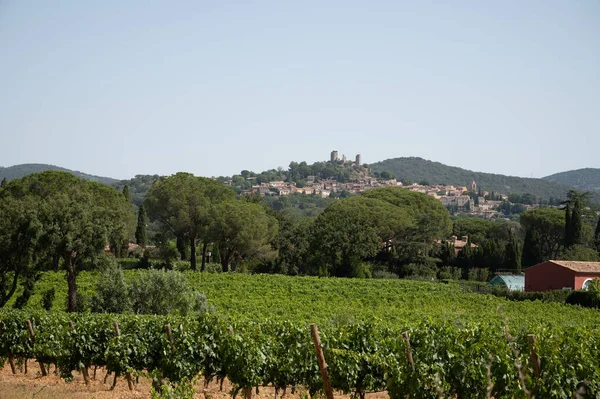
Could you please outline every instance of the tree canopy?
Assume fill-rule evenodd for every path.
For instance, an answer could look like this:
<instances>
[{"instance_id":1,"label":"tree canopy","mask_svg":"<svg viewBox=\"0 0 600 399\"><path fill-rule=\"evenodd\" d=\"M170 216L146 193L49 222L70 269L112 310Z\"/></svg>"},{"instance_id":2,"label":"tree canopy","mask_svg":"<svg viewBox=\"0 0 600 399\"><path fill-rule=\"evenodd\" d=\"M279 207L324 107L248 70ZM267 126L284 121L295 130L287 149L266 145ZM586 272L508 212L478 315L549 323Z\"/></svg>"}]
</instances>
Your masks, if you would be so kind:
<instances>
[{"instance_id":1,"label":"tree canopy","mask_svg":"<svg viewBox=\"0 0 600 399\"><path fill-rule=\"evenodd\" d=\"M196 254L197 239L202 239L205 243L209 238L212 206L224 201L233 201L235 197L235 192L218 181L181 172L174 175L155 181L148 193L145 203L149 217L153 220L157 221L163 234L167 237L185 240L190 244L190 255L191 267L195 270L197 265Z\"/></svg>"},{"instance_id":2,"label":"tree canopy","mask_svg":"<svg viewBox=\"0 0 600 399\"><path fill-rule=\"evenodd\" d=\"M4 212L13 220L34 217L29 209L36 209L35 218L23 223L35 230L28 231L27 234L38 239L29 241L30 247L17 252L23 255L27 252L33 252L38 262L50 259L61 259L66 270L68 287L68 311L77 310L77 288L76 283L77 269L84 260L89 260L101 253L108 243L121 243L127 239L127 225L132 216L130 206L121 193L110 187L80 179L67 172L47 171L41 173L29 175L21 179L11 181L0 194ZM0 234L6 237L9 233L3 230ZM26 258L20 258L24 263Z\"/></svg>"}]
</instances>

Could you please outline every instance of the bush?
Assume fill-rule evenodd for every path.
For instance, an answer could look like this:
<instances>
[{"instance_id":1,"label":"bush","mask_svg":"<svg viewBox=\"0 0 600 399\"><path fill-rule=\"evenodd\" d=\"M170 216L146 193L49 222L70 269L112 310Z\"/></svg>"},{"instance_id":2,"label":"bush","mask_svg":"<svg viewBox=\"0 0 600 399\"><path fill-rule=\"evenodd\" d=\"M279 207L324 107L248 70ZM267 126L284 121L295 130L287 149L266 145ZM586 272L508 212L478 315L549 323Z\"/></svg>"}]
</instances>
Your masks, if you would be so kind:
<instances>
[{"instance_id":1,"label":"bush","mask_svg":"<svg viewBox=\"0 0 600 399\"><path fill-rule=\"evenodd\" d=\"M578 305L589 308L600 308L600 292L593 290L587 290L589 291L581 290L571 291L566 299L566 303L574 305Z\"/></svg>"},{"instance_id":2,"label":"bush","mask_svg":"<svg viewBox=\"0 0 600 399\"><path fill-rule=\"evenodd\" d=\"M565 303L571 291L565 290L559 290L539 292L510 291L503 287L494 287L491 292L494 296L503 297L512 301L533 301L538 300L544 302Z\"/></svg>"},{"instance_id":3,"label":"bush","mask_svg":"<svg viewBox=\"0 0 600 399\"><path fill-rule=\"evenodd\" d=\"M54 298L55 300L55 288L53 287L43 292L41 300L41 305L45 310L49 311L52 309Z\"/></svg>"},{"instance_id":4,"label":"bush","mask_svg":"<svg viewBox=\"0 0 600 399\"><path fill-rule=\"evenodd\" d=\"M383 270L377 270L372 273L372 277L375 279L398 279L399 277L398 275L392 272L387 271Z\"/></svg>"},{"instance_id":5,"label":"bush","mask_svg":"<svg viewBox=\"0 0 600 399\"><path fill-rule=\"evenodd\" d=\"M175 313L182 315L186 315L191 312L196 312L205 313L210 311L205 295L199 293L191 288L188 284L184 274L180 272L161 270L153 270L141 271L138 272L138 277L132 284L129 291L132 304L132 308L135 313L144 314L158 314L163 315Z\"/></svg>"},{"instance_id":6,"label":"bush","mask_svg":"<svg viewBox=\"0 0 600 399\"><path fill-rule=\"evenodd\" d=\"M468 270L468 280L475 281L479 281L486 282L488 278L489 272L487 268L473 268Z\"/></svg>"},{"instance_id":7,"label":"bush","mask_svg":"<svg viewBox=\"0 0 600 399\"><path fill-rule=\"evenodd\" d=\"M96 285L96 292L91 303L91 308L93 312L102 313L122 313L130 309L130 300L128 294L128 290L122 270L118 263L113 259L101 272Z\"/></svg>"},{"instance_id":8,"label":"bush","mask_svg":"<svg viewBox=\"0 0 600 399\"><path fill-rule=\"evenodd\" d=\"M406 265L402 266L401 271L402 276L405 278L421 280L429 280L427 281L435 280L437 274L437 270L432 266L421 264L411 263Z\"/></svg>"},{"instance_id":9,"label":"bush","mask_svg":"<svg viewBox=\"0 0 600 399\"><path fill-rule=\"evenodd\" d=\"M443 266L439 269L438 274L438 279L443 280L458 280L462 277L461 276L462 273L460 268L453 267L449 266Z\"/></svg>"},{"instance_id":10,"label":"bush","mask_svg":"<svg viewBox=\"0 0 600 399\"><path fill-rule=\"evenodd\" d=\"M169 241L160 246L159 247L159 256L162 261L167 269L172 269L175 262L179 257L179 252L176 245L175 241Z\"/></svg>"}]
</instances>

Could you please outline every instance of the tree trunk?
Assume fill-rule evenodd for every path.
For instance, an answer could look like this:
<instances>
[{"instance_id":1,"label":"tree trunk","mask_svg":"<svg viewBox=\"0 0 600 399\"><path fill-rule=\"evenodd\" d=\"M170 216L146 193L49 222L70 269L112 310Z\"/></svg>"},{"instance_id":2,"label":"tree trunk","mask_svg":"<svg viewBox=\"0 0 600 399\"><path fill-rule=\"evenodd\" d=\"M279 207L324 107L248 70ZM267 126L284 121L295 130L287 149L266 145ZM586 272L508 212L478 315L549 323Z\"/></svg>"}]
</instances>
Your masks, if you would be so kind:
<instances>
[{"instance_id":1,"label":"tree trunk","mask_svg":"<svg viewBox=\"0 0 600 399\"><path fill-rule=\"evenodd\" d=\"M197 269L196 250L196 238L192 237L190 241L191 251L190 259L191 265L191 269L195 271Z\"/></svg>"},{"instance_id":2,"label":"tree trunk","mask_svg":"<svg viewBox=\"0 0 600 399\"><path fill-rule=\"evenodd\" d=\"M203 243L202 254L201 271L204 272L206 267L206 259L207 243L205 240Z\"/></svg>"},{"instance_id":3,"label":"tree trunk","mask_svg":"<svg viewBox=\"0 0 600 399\"><path fill-rule=\"evenodd\" d=\"M75 262L70 253L64 258L67 272L68 292L68 297L67 312L76 312L77 308L77 296L76 275Z\"/></svg>"},{"instance_id":4,"label":"tree trunk","mask_svg":"<svg viewBox=\"0 0 600 399\"><path fill-rule=\"evenodd\" d=\"M13 275L13 279L10 290L6 293L3 289L0 293L0 307L3 307L13 295L15 292L18 285L18 280L20 276L20 272L18 269ZM6 276L2 276L2 285L4 289L4 281Z\"/></svg>"},{"instance_id":5,"label":"tree trunk","mask_svg":"<svg viewBox=\"0 0 600 399\"><path fill-rule=\"evenodd\" d=\"M53 264L54 271L57 272L59 271L60 257L58 255L54 255L52 260Z\"/></svg>"}]
</instances>

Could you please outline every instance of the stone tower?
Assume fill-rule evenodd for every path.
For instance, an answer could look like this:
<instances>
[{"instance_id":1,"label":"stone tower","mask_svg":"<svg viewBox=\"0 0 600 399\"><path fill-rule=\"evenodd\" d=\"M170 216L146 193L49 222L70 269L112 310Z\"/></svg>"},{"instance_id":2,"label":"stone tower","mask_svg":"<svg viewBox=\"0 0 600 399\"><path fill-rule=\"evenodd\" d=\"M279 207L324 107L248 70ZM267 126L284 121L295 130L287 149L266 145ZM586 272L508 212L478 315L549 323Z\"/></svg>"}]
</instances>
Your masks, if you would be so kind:
<instances>
[{"instance_id":1,"label":"stone tower","mask_svg":"<svg viewBox=\"0 0 600 399\"><path fill-rule=\"evenodd\" d=\"M338 151L335 151L335 150L331 152L331 162L335 162L338 161Z\"/></svg>"},{"instance_id":2,"label":"stone tower","mask_svg":"<svg viewBox=\"0 0 600 399\"><path fill-rule=\"evenodd\" d=\"M344 163L344 165L347 161L346 155L344 154L342 158L342 163Z\"/></svg>"},{"instance_id":3,"label":"stone tower","mask_svg":"<svg viewBox=\"0 0 600 399\"><path fill-rule=\"evenodd\" d=\"M473 180L471 184L471 192L476 193L477 193L477 186L475 181Z\"/></svg>"},{"instance_id":4,"label":"stone tower","mask_svg":"<svg viewBox=\"0 0 600 399\"><path fill-rule=\"evenodd\" d=\"M361 154L357 154L356 157L356 166L361 166L362 162L361 158Z\"/></svg>"}]
</instances>

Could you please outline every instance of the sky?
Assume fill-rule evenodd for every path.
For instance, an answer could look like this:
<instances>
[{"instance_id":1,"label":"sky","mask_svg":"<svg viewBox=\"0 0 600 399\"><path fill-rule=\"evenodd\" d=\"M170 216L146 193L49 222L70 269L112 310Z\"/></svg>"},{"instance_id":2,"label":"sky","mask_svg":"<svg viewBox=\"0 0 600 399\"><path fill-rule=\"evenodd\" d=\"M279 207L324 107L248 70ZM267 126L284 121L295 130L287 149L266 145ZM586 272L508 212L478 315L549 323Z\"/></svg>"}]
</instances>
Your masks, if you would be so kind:
<instances>
[{"instance_id":1,"label":"sky","mask_svg":"<svg viewBox=\"0 0 600 399\"><path fill-rule=\"evenodd\" d=\"M326 161L332 149L353 159L358 152L366 164L397 157L415 156L478 171L539 178L559 171L600 166L600 2L595 0L407 1L306 0L302 1L186 1L112 0L94 1L0 0L0 167L24 163L47 163L97 175L123 179L139 174L168 175L182 170L203 176L231 175L246 169L257 172L288 166L291 161Z\"/></svg>"}]
</instances>

